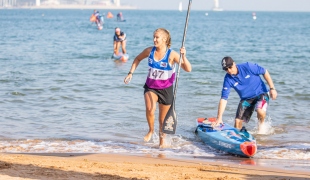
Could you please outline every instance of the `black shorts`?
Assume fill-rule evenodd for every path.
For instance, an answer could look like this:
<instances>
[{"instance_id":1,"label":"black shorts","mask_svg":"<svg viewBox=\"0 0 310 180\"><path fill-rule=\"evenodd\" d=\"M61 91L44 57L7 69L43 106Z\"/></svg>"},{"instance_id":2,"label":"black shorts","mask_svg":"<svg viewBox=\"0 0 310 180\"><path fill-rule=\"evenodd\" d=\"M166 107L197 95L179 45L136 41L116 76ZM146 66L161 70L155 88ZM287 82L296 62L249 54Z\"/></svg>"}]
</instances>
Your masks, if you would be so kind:
<instances>
[{"instance_id":1,"label":"black shorts","mask_svg":"<svg viewBox=\"0 0 310 180\"><path fill-rule=\"evenodd\" d=\"M149 88L145 83L144 88L144 94L150 91L154 93L158 96L158 103L161 104L167 105L171 105L173 100L173 86L171 86L165 89L155 89Z\"/></svg>"},{"instance_id":2,"label":"black shorts","mask_svg":"<svg viewBox=\"0 0 310 180\"><path fill-rule=\"evenodd\" d=\"M249 122L254 110L259 109L266 111L269 101L269 96L267 92L256 97L249 99L244 100L240 100L237 110L235 119L236 118L242 120L246 122Z\"/></svg>"}]
</instances>

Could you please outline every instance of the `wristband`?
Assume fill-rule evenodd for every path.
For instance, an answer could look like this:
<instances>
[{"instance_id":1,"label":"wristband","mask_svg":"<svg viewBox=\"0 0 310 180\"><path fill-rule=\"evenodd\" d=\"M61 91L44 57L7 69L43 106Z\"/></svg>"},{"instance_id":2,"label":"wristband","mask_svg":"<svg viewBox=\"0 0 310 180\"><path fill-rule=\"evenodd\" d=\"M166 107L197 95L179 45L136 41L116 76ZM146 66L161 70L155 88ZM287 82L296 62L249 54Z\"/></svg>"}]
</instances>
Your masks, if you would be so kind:
<instances>
[{"instance_id":1,"label":"wristband","mask_svg":"<svg viewBox=\"0 0 310 180\"><path fill-rule=\"evenodd\" d=\"M129 72L128 75L130 74L134 74L131 72Z\"/></svg>"},{"instance_id":2,"label":"wristband","mask_svg":"<svg viewBox=\"0 0 310 180\"><path fill-rule=\"evenodd\" d=\"M275 88L270 88L270 90L275 90Z\"/></svg>"}]
</instances>

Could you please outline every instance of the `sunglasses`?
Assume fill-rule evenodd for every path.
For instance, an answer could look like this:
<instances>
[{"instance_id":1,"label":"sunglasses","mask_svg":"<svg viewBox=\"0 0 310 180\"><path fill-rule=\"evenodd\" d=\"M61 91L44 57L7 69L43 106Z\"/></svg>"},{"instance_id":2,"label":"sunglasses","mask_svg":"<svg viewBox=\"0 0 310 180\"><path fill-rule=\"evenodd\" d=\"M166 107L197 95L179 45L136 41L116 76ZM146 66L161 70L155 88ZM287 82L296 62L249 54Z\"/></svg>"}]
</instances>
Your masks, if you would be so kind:
<instances>
[{"instance_id":1,"label":"sunglasses","mask_svg":"<svg viewBox=\"0 0 310 180\"><path fill-rule=\"evenodd\" d=\"M232 66L227 67L223 68L224 71L227 71L228 69L232 69Z\"/></svg>"}]
</instances>

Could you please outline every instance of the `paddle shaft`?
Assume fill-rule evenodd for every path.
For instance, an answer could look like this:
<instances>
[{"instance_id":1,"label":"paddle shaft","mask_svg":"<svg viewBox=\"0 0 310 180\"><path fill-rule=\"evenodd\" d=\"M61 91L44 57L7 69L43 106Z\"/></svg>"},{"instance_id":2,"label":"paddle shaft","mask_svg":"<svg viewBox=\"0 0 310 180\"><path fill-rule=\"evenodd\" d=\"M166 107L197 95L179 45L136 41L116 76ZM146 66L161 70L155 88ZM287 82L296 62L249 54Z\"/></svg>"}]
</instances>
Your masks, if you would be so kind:
<instances>
[{"instance_id":1,"label":"paddle shaft","mask_svg":"<svg viewBox=\"0 0 310 180\"><path fill-rule=\"evenodd\" d=\"M179 64L177 73L175 85L174 90L173 100L171 105L165 117L162 128L163 133L170 134L175 134L176 130L177 122L177 117L175 111L175 103L177 88L178 84L178 80L180 72L180 68L182 64L182 54L180 54L179 60ZM187 28L189 15L191 6L192 0L189 0L188 8L187 13L186 19L183 36L182 44L181 48L184 47L185 40Z\"/></svg>"},{"instance_id":2,"label":"paddle shaft","mask_svg":"<svg viewBox=\"0 0 310 180\"><path fill-rule=\"evenodd\" d=\"M177 89L178 85L178 81L180 72L180 68L182 63L182 55L180 52L179 61L179 62L177 74L175 84L174 90L173 101L171 107L173 107L173 105L175 102ZM188 22L190 11L192 0L189 0L188 8L187 13L185 25L183 35L182 44L181 48L184 47L186 36L187 29L188 25Z\"/></svg>"}]
</instances>

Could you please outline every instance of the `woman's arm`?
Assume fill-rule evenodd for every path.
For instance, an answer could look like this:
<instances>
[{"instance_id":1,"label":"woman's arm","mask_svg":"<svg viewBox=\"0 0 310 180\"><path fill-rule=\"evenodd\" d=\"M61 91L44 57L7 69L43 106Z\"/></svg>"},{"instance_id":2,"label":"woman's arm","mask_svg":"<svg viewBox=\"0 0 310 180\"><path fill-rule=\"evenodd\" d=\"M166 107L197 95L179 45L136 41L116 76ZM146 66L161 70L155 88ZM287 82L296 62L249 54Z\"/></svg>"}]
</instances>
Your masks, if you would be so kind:
<instances>
[{"instance_id":1,"label":"woman's arm","mask_svg":"<svg viewBox=\"0 0 310 180\"><path fill-rule=\"evenodd\" d=\"M115 54L117 54L118 50L117 49L117 44L115 40L114 41L113 45L114 53Z\"/></svg>"},{"instance_id":2,"label":"woman's arm","mask_svg":"<svg viewBox=\"0 0 310 180\"><path fill-rule=\"evenodd\" d=\"M136 57L133 62L129 72L128 71L128 75L127 75L124 80L125 84L128 84L132 78L134 72L138 66L141 61L147 57L148 57L152 48L153 47L149 47L145 49L137 56Z\"/></svg>"},{"instance_id":3,"label":"woman's arm","mask_svg":"<svg viewBox=\"0 0 310 180\"><path fill-rule=\"evenodd\" d=\"M181 65L182 69L186 71L187 72L191 72L192 68L191 63L189 61L186 56L186 51L185 47L182 47L180 50L182 61ZM173 51L174 57L174 62L179 64L180 60L180 54L176 53L178 52Z\"/></svg>"}]
</instances>

